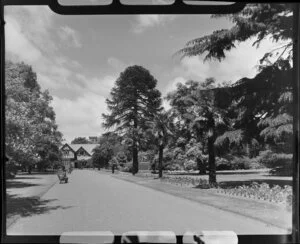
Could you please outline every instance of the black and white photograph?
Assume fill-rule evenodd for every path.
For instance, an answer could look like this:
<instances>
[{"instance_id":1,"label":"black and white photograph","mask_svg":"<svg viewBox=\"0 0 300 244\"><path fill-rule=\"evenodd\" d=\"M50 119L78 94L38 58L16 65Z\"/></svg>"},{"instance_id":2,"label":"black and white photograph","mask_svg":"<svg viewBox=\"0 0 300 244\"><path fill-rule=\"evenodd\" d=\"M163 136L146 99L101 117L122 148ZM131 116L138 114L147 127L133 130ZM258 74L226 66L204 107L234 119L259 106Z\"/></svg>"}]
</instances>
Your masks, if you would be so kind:
<instances>
[{"instance_id":1,"label":"black and white photograph","mask_svg":"<svg viewBox=\"0 0 300 244\"><path fill-rule=\"evenodd\" d=\"M294 117L293 88L293 4L281 3L249 3L239 12L228 14L139 14L117 15L59 15L46 6L9 5L4 7L5 30L5 137L6 235L60 235L67 232L89 232L104 231L118 235L134 231L167 232L176 235L209 231L233 233L237 235L291 235L293 226L293 162L294 144L293 121ZM155 0L161 4L168 4L168 0ZM226 243L238 243L235 239ZM215 243L200 241L191 243Z\"/></svg>"}]
</instances>

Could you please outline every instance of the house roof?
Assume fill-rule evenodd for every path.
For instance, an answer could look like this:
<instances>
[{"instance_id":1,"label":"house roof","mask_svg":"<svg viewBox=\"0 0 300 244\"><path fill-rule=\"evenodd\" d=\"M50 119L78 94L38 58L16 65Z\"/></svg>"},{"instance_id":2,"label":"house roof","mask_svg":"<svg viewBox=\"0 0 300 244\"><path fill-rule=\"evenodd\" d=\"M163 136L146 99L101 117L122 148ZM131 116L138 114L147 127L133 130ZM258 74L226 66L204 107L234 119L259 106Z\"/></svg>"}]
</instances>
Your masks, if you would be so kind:
<instances>
[{"instance_id":1,"label":"house roof","mask_svg":"<svg viewBox=\"0 0 300 244\"><path fill-rule=\"evenodd\" d=\"M70 148L74 153L75 153L74 149L69 145L71 144L66 143L64 144L60 147L60 151L61 150L66 147Z\"/></svg>"},{"instance_id":2,"label":"house roof","mask_svg":"<svg viewBox=\"0 0 300 244\"><path fill-rule=\"evenodd\" d=\"M77 150L82 147L85 151L91 155L94 153L92 152L94 148L97 148L95 147L99 146L99 144L68 144L75 152L79 151Z\"/></svg>"},{"instance_id":3,"label":"house roof","mask_svg":"<svg viewBox=\"0 0 300 244\"><path fill-rule=\"evenodd\" d=\"M82 147L85 151L91 155L94 153L92 152L95 147L96 149L96 147L100 145L98 144L71 144L67 143L65 144L64 144L61 148L65 146L66 145L67 145L75 152L76 152Z\"/></svg>"}]
</instances>

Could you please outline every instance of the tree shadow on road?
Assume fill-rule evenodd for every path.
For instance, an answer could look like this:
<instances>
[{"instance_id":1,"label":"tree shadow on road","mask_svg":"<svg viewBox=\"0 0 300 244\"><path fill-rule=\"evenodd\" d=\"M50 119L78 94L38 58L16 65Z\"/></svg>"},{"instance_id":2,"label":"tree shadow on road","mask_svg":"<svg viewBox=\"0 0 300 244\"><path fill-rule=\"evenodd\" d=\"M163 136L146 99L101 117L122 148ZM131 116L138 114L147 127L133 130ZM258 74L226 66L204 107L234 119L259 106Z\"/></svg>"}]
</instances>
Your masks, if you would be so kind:
<instances>
[{"instance_id":1,"label":"tree shadow on road","mask_svg":"<svg viewBox=\"0 0 300 244\"><path fill-rule=\"evenodd\" d=\"M25 180L38 179L42 179L42 177L32 176L28 176L22 177L24 176L15 176L17 177L12 180Z\"/></svg>"},{"instance_id":2,"label":"tree shadow on road","mask_svg":"<svg viewBox=\"0 0 300 244\"><path fill-rule=\"evenodd\" d=\"M7 189L14 188L22 188L29 187L38 186L42 184L36 184L20 181L7 181L6 183L6 187Z\"/></svg>"},{"instance_id":3,"label":"tree shadow on road","mask_svg":"<svg viewBox=\"0 0 300 244\"><path fill-rule=\"evenodd\" d=\"M42 214L47 213L54 210L61 209L67 209L72 207L74 206L63 206L55 205L55 207L52 203L58 200L59 199L50 199L44 200L37 197L18 197L18 195L13 195L7 194L6 201L6 214L7 218L10 218L17 215L18 216L25 217ZM49 204L51 204L52 205L50 207Z\"/></svg>"},{"instance_id":4,"label":"tree shadow on road","mask_svg":"<svg viewBox=\"0 0 300 244\"><path fill-rule=\"evenodd\" d=\"M36 171L32 171L31 173L25 172L19 172L18 175L32 176L39 175L51 175L56 174L56 171L55 170L51 171L53 170L49 171L40 171L42 172Z\"/></svg>"}]
</instances>

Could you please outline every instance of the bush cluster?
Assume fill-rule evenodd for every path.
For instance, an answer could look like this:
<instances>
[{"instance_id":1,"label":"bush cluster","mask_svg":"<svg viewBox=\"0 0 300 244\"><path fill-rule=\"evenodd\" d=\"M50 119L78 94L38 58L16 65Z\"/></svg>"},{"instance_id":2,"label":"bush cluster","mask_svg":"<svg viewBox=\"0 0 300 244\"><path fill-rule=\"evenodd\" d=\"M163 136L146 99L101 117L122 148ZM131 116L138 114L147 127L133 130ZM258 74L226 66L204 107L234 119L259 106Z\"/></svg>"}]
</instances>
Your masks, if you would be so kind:
<instances>
[{"instance_id":1,"label":"bush cluster","mask_svg":"<svg viewBox=\"0 0 300 244\"><path fill-rule=\"evenodd\" d=\"M183 166L177 163L173 163L175 164L168 164L165 168L165 170L172 171L180 171L184 169Z\"/></svg>"},{"instance_id":2,"label":"bush cluster","mask_svg":"<svg viewBox=\"0 0 300 244\"><path fill-rule=\"evenodd\" d=\"M5 170L6 176L5 174L6 179L9 179L14 178L17 173L18 169L18 166L17 168L16 163L12 162L11 163L10 161L6 163L6 172Z\"/></svg>"},{"instance_id":3,"label":"bush cluster","mask_svg":"<svg viewBox=\"0 0 300 244\"><path fill-rule=\"evenodd\" d=\"M232 168L233 170L240 169L254 169L263 168L263 166L258 162L256 158L251 158L244 156L242 157L234 157L231 163L232 164Z\"/></svg>"},{"instance_id":4,"label":"bush cluster","mask_svg":"<svg viewBox=\"0 0 300 244\"><path fill-rule=\"evenodd\" d=\"M125 166L120 169L122 172L132 172L132 166Z\"/></svg>"},{"instance_id":5,"label":"bush cluster","mask_svg":"<svg viewBox=\"0 0 300 244\"><path fill-rule=\"evenodd\" d=\"M186 162L184 164L184 169L188 171L191 170L197 170L198 166L197 168L197 162L196 162L193 160L186 160Z\"/></svg>"},{"instance_id":6,"label":"bush cluster","mask_svg":"<svg viewBox=\"0 0 300 244\"><path fill-rule=\"evenodd\" d=\"M267 151L262 151L257 158L258 162L268 168L272 168L271 172L272 174L281 175L292 175L293 169L293 160L292 162L293 155L291 154L279 153L275 153L270 150L265 150Z\"/></svg>"},{"instance_id":7,"label":"bush cluster","mask_svg":"<svg viewBox=\"0 0 300 244\"><path fill-rule=\"evenodd\" d=\"M228 158L230 159L216 157L216 169L219 170L229 170L252 169L256 169L263 168L262 164L260 164L256 158L250 158L246 156L241 157L237 157L236 156L232 157Z\"/></svg>"},{"instance_id":8,"label":"bush cluster","mask_svg":"<svg viewBox=\"0 0 300 244\"><path fill-rule=\"evenodd\" d=\"M257 157L239 156L228 155L225 157L216 157L216 170L241 170L266 168L271 168L271 174L290 175L292 174L292 154L274 153L270 150L266 150L261 152ZM189 143L185 148L179 147L171 148L167 148L164 150L163 161L163 170L172 171L179 171L183 170L188 171L198 171L201 167L208 170L208 155L202 153L201 147L197 143L195 144ZM147 152L143 152L140 159L151 159L153 160L139 161L139 169L142 170L158 170L158 155L151 151ZM130 162L123 165L126 166L120 170L130 172Z\"/></svg>"},{"instance_id":9,"label":"bush cluster","mask_svg":"<svg viewBox=\"0 0 300 244\"><path fill-rule=\"evenodd\" d=\"M250 169L271 168L274 174L278 174L291 175L292 173L292 154L288 154L280 153L280 154L267 150L268 151L263 151L256 157L252 158L245 156L239 156L241 157L234 156L226 158L216 157L216 170L234 170L243 169L245 170Z\"/></svg>"}]
</instances>

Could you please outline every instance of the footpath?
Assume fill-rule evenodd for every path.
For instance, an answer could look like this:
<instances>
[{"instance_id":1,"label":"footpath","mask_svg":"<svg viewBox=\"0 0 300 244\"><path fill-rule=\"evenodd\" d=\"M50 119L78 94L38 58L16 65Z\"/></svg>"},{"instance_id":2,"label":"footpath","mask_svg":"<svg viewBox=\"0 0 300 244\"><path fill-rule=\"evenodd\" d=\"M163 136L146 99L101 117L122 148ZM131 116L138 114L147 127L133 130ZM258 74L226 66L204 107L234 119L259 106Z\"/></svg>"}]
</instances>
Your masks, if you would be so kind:
<instances>
[{"instance_id":1,"label":"footpath","mask_svg":"<svg viewBox=\"0 0 300 244\"><path fill-rule=\"evenodd\" d=\"M109 171L100 170L99 173L109 174L113 177L157 190L172 195L218 208L227 211L258 220L267 224L272 225L287 230L291 230L292 226L292 211L285 206L260 200L250 199L221 194L216 193L206 189L200 189L195 187L179 186L164 182L164 181L157 178L157 176L150 177L146 177L141 173L139 173L134 176L129 173L116 171L114 175Z\"/></svg>"},{"instance_id":2,"label":"footpath","mask_svg":"<svg viewBox=\"0 0 300 244\"><path fill-rule=\"evenodd\" d=\"M21 217L27 213L35 207L38 204L40 197L44 195L58 180L57 174L41 174L34 173L30 174L19 174L13 179L6 179L6 208L7 220L6 224L7 228L17 221Z\"/></svg>"}]
</instances>

